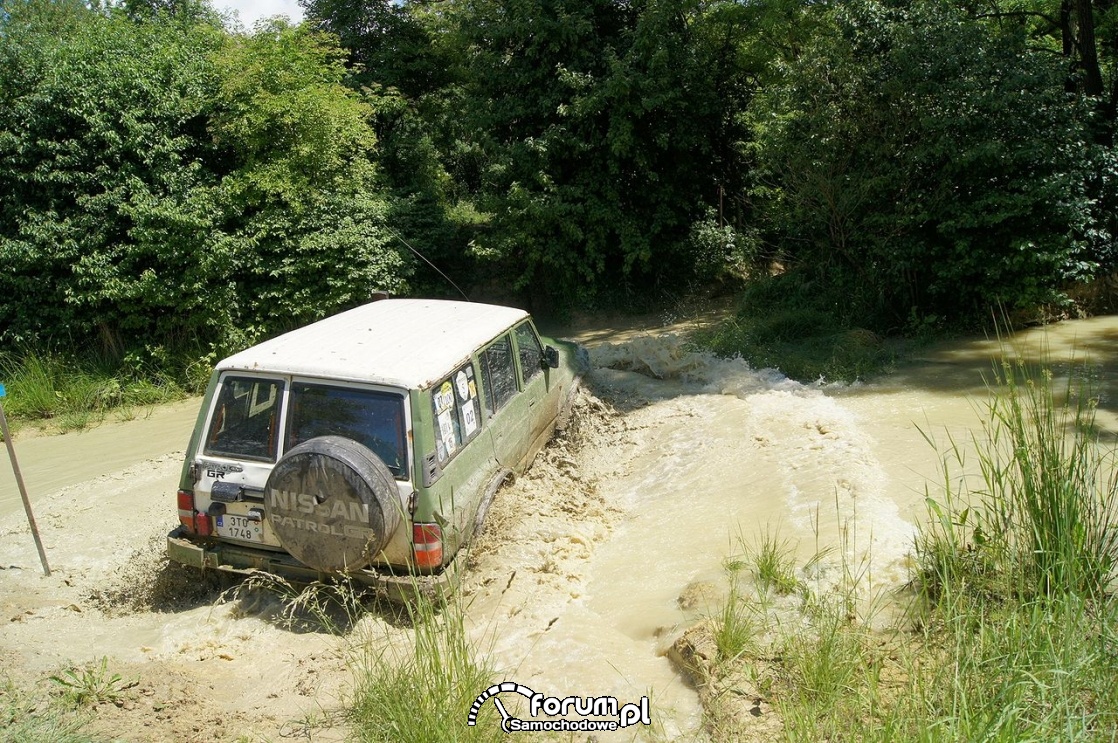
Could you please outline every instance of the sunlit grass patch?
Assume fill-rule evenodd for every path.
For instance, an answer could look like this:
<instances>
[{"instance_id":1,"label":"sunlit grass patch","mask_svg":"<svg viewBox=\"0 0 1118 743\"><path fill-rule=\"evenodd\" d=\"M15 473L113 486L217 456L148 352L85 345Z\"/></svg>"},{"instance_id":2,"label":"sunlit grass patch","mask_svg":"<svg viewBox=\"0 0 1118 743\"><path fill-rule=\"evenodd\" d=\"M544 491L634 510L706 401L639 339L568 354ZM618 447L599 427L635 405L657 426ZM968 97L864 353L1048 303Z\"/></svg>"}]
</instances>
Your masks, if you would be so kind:
<instances>
[{"instance_id":1,"label":"sunlit grass patch","mask_svg":"<svg viewBox=\"0 0 1118 743\"><path fill-rule=\"evenodd\" d=\"M1118 731L1115 702L1118 691L1118 660L1115 656L1113 626L1115 618L1113 602L1095 606L1068 595L1018 603L1000 603L948 591L921 619L921 632L913 639L914 653L901 703L888 712L895 727L935 731L937 740L1054 740L1069 741L1113 740Z\"/></svg>"},{"instance_id":2,"label":"sunlit grass patch","mask_svg":"<svg viewBox=\"0 0 1118 743\"><path fill-rule=\"evenodd\" d=\"M0 355L0 381L4 382L7 395L3 401L6 413L11 418L34 422L47 422L64 430L81 429L100 422L112 411L125 411L137 406L146 406L181 399L186 393L183 387L165 373L132 369L125 364L93 359L79 360L73 357L49 352L43 353L29 351L19 355Z\"/></svg>"},{"instance_id":3,"label":"sunlit grass patch","mask_svg":"<svg viewBox=\"0 0 1118 743\"><path fill-rule=\"evenodd\" d=\"M466 630L464 609L457 594L445 596L425 591L417 582L406 603L389 602L379 593L345 581L299 584L265 573L255 573L223 594L223 600L292 632L328 634L338 638L338 648L353 677L342 712L349 729L349 741L415 741L419 743L443 741L494 741L506 739L493 704L483 706L475 726L467 726L467 715L476 697L499 680Z\"/></svg>"},{"instance_id":4,"label":"sunlit grass patch","mask_svg":"<svg viewBox=\"0 0 1118 743\"><path fill-rule=\"evenodd\" d=\"M137 685L139 679L126 679L120 674L109 670L107 657L102 657L99 664L89 663L69 667L49 678L62 690L64 697L79 706L118 702L125 691Z\"/></svg>"},{"instance_id":5,"label":"sunlit grass patch","mask_svg":"<svg viewBox=\"0 0 1118 743\"><path fill-rule=\"evenodd\" d=\"M408 643L384 642L380 638L370 637L356 647L353 665L355 683L349 714L355 739L363 742L384 741L493 741L506 740L493 704L482 706L476 726L467 726L467 714L476 697L498 680L467 635L463 609L456 598L441 600L417 596L415 601L406 605L408 623L412 629Z\"/></svg>"},{"instance_id":6,"label":"sunlit grass patch","mask_svg":"<svg viewBox=\"0 0 1118 743\"><path fill-rule=\"evenodd\" d=\"M794 546L790 541L781 538L778 533L766 530L758 536L757 545L745 547L753 576L759 586L766 591L774 591L779 594L790 594L801 588L801 582L795 575L795 559L793 550Z\"/></svg>"},{"instance_id":7,"label":"sunlit grass patch","mask_svg":"<svg viewBox=\"0 0 1118 743\"><path fill-rule=\"evenodd\" d=\"M768 721L766 730L781 728L785 739L821 741L843 735L851 728L851 720L863 714L866 703L864 690L876 688L881 667L880 636L869 627L877 608L862 562L851 566L831 564L855 559L850 531L844 531L842 549L823 549L798 568L794 543L768 528L752 539L739 534L736 556L727 562L731 588L724 605L711 616L711 631L720 659L711 684L721 692L705 697L721 703L737 689L746 689L773 708L779 722ZM715 740L737 740L752 734L754 721L715 711L710 716L716 723L710 731Z\"/></svg>"},{"instance_id":8,"label":"sunlit grass patch","mask_svg":"<svg viewBox=\"0 0 1118 743\"><path fill-rule=\"evenodd\" d=\"M17 684L9 678L0 678L0 743L92 743L97 739L82 732L87 720L86 713L77 711L70 706L44 693L38 693L35 688Z\"/></svg>"}]
</instances>

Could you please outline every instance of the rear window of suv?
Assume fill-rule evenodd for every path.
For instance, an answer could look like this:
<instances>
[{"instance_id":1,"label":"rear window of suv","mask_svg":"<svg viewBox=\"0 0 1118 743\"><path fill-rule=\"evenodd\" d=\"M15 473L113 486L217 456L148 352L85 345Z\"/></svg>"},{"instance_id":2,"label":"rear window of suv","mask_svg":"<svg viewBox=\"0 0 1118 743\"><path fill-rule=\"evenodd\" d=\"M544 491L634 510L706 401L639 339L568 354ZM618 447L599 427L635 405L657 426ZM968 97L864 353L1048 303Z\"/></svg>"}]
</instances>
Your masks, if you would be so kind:
<instances>
[{"instance_id":1,"label":"rear window of suv","mask_svg":"<svg viewBox=\"0 0 1118 743\"><path fill-rule=\"evenodd\" d=\"M288 430L285 447L289 449L312 438L325 435L336 435L351 439L366 446L378 456L397 479L408 479L404 396L388 392L320 384L295 382L292 386Z\"/></svg>"},{"instance_id":2,"label":"rear window of suv","mask_svg":"<svg viewBox=\"0 0 1118 743\"><path fill-rule=\"evenodd\" d=\"M279 403L282 397L283 383L277 380L247 377L227 376L223 380L205 443L204 453L213 456L222 456L274 462L276 450Z\"/></svg>"}]
</instances>

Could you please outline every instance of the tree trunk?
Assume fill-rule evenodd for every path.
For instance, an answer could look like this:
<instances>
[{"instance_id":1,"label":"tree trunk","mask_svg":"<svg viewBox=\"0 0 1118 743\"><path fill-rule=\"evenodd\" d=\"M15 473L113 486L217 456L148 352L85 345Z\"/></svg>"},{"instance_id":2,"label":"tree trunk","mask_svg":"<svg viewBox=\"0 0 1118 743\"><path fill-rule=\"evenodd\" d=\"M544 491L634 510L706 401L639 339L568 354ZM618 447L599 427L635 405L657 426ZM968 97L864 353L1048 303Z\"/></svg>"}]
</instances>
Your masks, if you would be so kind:
<instances>
[{"instance_id":1,"label":"tree trunk","mask_svg":"<svg viewBox=\"0 0 1118 743\"><path fill-rule=\"evenodd\" d=\"M1104 93L1104 85L1098 60L1097 47L1092 7L1092 0L1075 0L1075 21L1077 28L1079 56L1084 74L1083 89L1085 94L1094 97L1101 97Z\"/></svg>"}]
</instances>

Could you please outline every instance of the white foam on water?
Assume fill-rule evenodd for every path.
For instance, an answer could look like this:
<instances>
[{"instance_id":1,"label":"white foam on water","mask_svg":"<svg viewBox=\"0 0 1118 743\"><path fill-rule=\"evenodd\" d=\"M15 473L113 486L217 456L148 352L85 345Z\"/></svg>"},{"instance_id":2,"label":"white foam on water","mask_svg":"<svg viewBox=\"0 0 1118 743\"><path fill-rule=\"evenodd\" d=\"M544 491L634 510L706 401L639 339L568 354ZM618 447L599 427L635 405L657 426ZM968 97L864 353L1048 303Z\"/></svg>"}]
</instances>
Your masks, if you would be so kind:
<instances>
[{"instance_id":1,"label":"white foam on water","mask_svg":"<svg viewBox=\"0 0 1118 743\"><path fill-rule=\"evenodd\" d=\"M583 471L601 470L593 485L605 504L620 512L606 530L579 541L577 550L568 549L565 522L542 524L555 510L522 516L523 544L506 544L500 567L508 572L490 582L494 598L505 580L513 581L495 609L479 598L477 616L484 614L498 664L515 670L517 681L553 694L614 694L622 698L654 690L654 707L672 735L697 735L702 725L697 697L662 653L678 628L718 609L726 583L725 563L766 532L792 543L800 566L822 548L831 551L805 579L824 592L838 583L847 568L872 568L864 577L878 586L901 582L914 531L890 497L890 480L858 415L833 396L834 386L800 384L771 369L756 370L740 359L725 359L689 349L681 336L645 336L592 349L590 382L624 411L622 430L581 454ZM565 483L543 479L522 506L530 512L548 490L562 501ZM695 591L706 600L681 608L681 596ZM576 519L568 523L572 534L587 531ZM612 467L600 467L601 458L612 459Z\"/></svg>"},{"instance_id":2,"label":"white foam on water","mask_svg":"<svg viewBox=\"0 0 1118 743\"><path fill-rule=\"evenodd\" d=\"M913 545L914 526L900 515L900 508L889 496L889 479L875 452L878 443L865 433L857 415L829 393L847 389L846 385L805 385L789 379L775 369L755 369L740 358L723 359L708 352L689 349L683 336L642 336L622 344L604 345L591 351L592 366L625 370L661 380L681 382L682 387L665 391L675 395L672 402L704 417L703 426L680 428L668 434L667 443L660 443L657 462L651 464L639 491L646 492L648 483L687 480L689 469L726 469L719 447L707 448L710 438L739 435L751 439L759 454L763 450L766 471L757 484L766 492L739 492L738 498L768 501L776 497L785 505L783 511L765 509L793 532L790 538L834 549L843 548L845 559L870 566L869 574L884 584L904 580L904 567ZM745 404L748 412L731 414L734 404L716 397L699 404L697 398L722 395L735 398ZM701 450L703 455L692 461L682 461L680 451ZM739 430L717 431L724 425L737 426ZM719 502L706 505L717 512Z\"/></svg>"}]
</instances>

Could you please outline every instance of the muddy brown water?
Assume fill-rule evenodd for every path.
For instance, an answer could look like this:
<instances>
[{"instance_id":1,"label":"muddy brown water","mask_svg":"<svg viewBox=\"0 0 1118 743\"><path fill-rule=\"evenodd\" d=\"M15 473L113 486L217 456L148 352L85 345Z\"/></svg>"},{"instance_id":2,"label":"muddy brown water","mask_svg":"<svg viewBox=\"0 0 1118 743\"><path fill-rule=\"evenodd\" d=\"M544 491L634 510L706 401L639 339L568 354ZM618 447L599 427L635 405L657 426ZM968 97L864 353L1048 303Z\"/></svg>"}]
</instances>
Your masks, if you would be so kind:
<instances>
[{"instance_id":1,"label":"muddy brown water","mask_svg":"<svg viewBox=\"0 0 1118 743\"><path fill-rule=\"evenodd\" d=\"M916 525L925 518L925 486L938 478L939 457L924 438L967 440L977 430L992 361L1007 345L981 338L931 347L889 377L873 384L802 386L774 372L688 352L679 335L624 327L582 332L595 364L588 385L597 399L584 400L582 440L551 448L529 474L499 494L484 541L470 561L463 591L471 635L504 677L550 696L616 696L622 704L649 695L657 729L663 737L702 737L697 696L663 654L683 626L716 608L725 586L725 561L767 531L786 540L802 565L819 550L833 550L806 578L825 586L838 578L840 554L867 568L867 579L886 592L905 582ZM54 574L43 578L5 455L0 458L0 614L5 672L49 673L66 663L109 657L151 682L150 699L165 693L190 698L210 723L182 739L138 698L134 740L208 739L219 729L267 737L344 700L347 677L343 655L326 637L291 633L262 613L227 604L184 609L106 612L89 597L100 584L145 579L128 571L158 569L158 542L174 522L174 488L199 401L193 399L79 433L15 440ZM1047 354L1059 375L1078 363L1099 387L1099 426L1110 435L1118 433L1118 317L1101 317L1026 331L1010 339L1009 352L1032 360ZM341 734L322 729L311 738L326 741ZM246 692L257 709L245 713ZM383 638L397 632L382 622Z\"/></svg>"}]
</instances>

